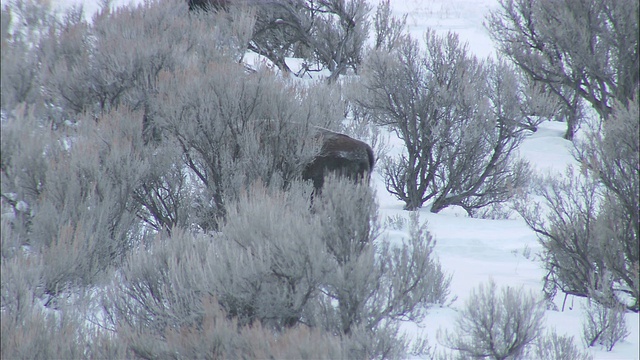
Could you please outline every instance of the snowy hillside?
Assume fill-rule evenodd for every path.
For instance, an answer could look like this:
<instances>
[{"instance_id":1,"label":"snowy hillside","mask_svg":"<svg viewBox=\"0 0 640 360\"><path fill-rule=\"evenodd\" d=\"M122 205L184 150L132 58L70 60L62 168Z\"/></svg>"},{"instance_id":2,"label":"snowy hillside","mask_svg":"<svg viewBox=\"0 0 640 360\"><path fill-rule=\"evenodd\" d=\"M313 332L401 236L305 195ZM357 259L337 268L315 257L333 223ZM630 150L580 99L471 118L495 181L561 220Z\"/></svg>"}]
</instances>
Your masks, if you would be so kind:
<instances>
[{"instance_id":1,"label":"snowy hillside","mask_svg":"<svg viewBox=\"0 0 640 360\"><path fill-rule=\"evenodd\" d=\"M520 286L541 294L543 272L542 265L534 256L541 249L535 235L522 220L488 220L467 218L463 211L457 213L452 210L434 214L422 209L420 217L429 223L429 228L437 239L436 251L445 271L453 274L452 295L459 297L451 306L431 311L423 323L407 325L406 330L410 336L427 334L432 345L437 344L436 336L438 329L451 329L458 310L464 306L471 289L492 279L500 286ZM544 123L538 131L527 138L521 148L521 154L542 173L564 170L565 166L575 161L570 154L571 144L562 138L564 123ZM546 315L547 330L555 328L558 333L573 336L576 341L581 341L584 299L569 296L564 312L547 310ZM594 359L638 359L638 314L628 313L626 319L630 334L625 341L616 345L612 352L607 352L603 349L591 348ZM386 194L383 182L376 181L382 216L403 215L402 204ZM564 296L560 293L554 301L560 310Z\"/></svg>"},{"instance_id":2,"label":"snowy hillside","mask_svg":"<svg viewBox=\"0 0 640 360\"><path fill-rule=\"evenodd\" d=\"M428 228L437 240L435 251L444 271L452 275L451 296L455 301L442 308L433 308L421 323L405 323L402 329L410 339L427 337L432 348L443 349L437 338L438 331L451 330L460 309L464 307L471 289L493 280L500 287L508 286L524 288L542 296L543 266L536 255L541 249L535 234L514 212L508 220L489 220L469 218L463 210L447 209L435 215L429 212L427 203L424 209L420 210L420 221L428 223ZM497 0L391 0L395 16L407 15L408 31L419 39L428 27L441 34L451 31L458 33L462 41L468 42L470 50L479 57L495 56L495 48L483 26L484 16L497 5ZM562 172L566 166L575 162L571 154L572 144L562 138L565 128L565 123L542 123L538 131L527 136L519 150L520 156L529 161L537 172ZM399 243L408 237L409 212L403 210L403 203L396 199L386 191L383 179L379 173L375 173L372 181L377 193L382 224L390 219L399 225L385 233L390 241ZM581 341L584 299L570 296L566 300L564 311L547 310L545 316L546 330L555 329L559 335L571 335L580 348L585 346ZM598 347L587 349L596 359L640 359L639 314L627 313L626 318L629 336L611 351ZM84 1L85 11L91 13L98 9L98 1ZM53 0L56 6L64 7L77 2L72 0ZM563 307L564 294L558 294L555 300L558 310ZM389 142L392 151L398 151L399 142L391 138ZM115 7L129 2L125 0L113 1Z\"/></svg>"},{"instance_id":3,"label":"snowy hillside","mask_svg":"<svg viewBox=\"0 0 640 360\"><path fill-rule=\"evenodd\" d=\"M438 329L450 329L457 315L456 311L463 307L471 289L492 279L500 286L524 287L541 294L543 272L542 265L534 255L541 249L535 235L522 220L487 220L467 218L463 211L446 210L438 214L433 214L423 209L420 218L428 222L430 230L437 239L436 251L444 269L453 275L451 295L459 297L450 307L432 310L423 323L406 325L408 336L428 335L432 346L438 343L436 336ZM457 32L462 40L468 42L470 50L480 57L494 56L495 48L483 26L483 20L486 13L497 5L494 0L391 1L396 15L408 14L407 22L412 35L418 37L428 26L441 34L450 31ZM528 136L520 147L520 154L541 174L563 172L567 165L576 163L571 154L572 144L562 137L566 127L564 123L543 123L537 132ZM581 341L584 299L569 296L564 312L550 310L546 312L547 330L555 328L558 333L573 336L577 343ZM603 349L591 348L594 359L639 359L639 314L627 313L626 320L630 333L624 342L617 344L611 353ZM376 185L382 217L408 216L402 209L403 204L387 193L381 178L376 176ZM563 295L559 294L555 299L558 309L562 307ZM401 238L400 234L394 233L389 236Z\"/></svg>"}]
</instances>

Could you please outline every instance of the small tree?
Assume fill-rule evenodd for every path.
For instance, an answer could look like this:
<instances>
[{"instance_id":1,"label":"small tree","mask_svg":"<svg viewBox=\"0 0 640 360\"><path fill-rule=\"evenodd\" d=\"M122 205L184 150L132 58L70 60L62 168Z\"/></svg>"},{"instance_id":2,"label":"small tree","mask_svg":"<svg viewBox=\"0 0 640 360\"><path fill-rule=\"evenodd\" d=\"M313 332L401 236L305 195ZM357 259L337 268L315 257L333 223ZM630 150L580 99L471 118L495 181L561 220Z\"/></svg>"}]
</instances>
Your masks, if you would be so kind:
<instances>
[{"instance_id":1,"label":"small tree","mask_svg":"<svg viewBox=\"0 0 640 360\"><path fill-rule=\"evenodd\" d=\"M618 230L617 234L626 237L624 253L631 266L639 261L638 237L640 233L640 142L637 135L640 130L640 126L637 120L640 113L639 99L640 95L640 87L636 87L636 96L627 103L618 102L613 105L613 114L600 130L589 133L586 140L577 144L575 148L576 159L592 173L594 177L608 191L607 202L620 211L610 212L605 226L612 226L611 230ZM617 225L613 225L616 217L620 217Z\"/></svg>"},{"instance_id":2,"label":"small tree","mask_svg":"<svg viewBox=\"0 0 640 360\"><path fill-rule=\"evenodd\" d=\"M552 298L558 289L568 294L593 298L608 307L619 304L638 312L639 287L638 222L640 190L638 180L640 176L638 142L638 103L635 99L627 106L616 106L610 119L604 124L603 135L596 133L589 134L585 143L576 144L576 157L581 162L583 170L579 175L569 168L564 179L547 178L537 182L534 192L543 198L543 203L521 199L516 207L527 223L538 235L545 250L543 257L548 273L545 279L545 292Z\"/></svg>"},{"instance_id":3,"label":"small tree","mask_svg":"<svg viewBox=\"0 0 640 360\"><path fill-rule=\"evenodd\" d=\"M530 294L526 294L523 290L506 287L498 295L495 283L491 280L487 286L481 284L477 289L473 289L467 302L456 322L457 326L456 333L452 334L445 332L441 339L445 346L460 352L462 356L468 356L474 358L487 358L499 360L510 358L516 358L524 354L528 346L540 336L545 305Z\"/></svg>"},{"instance_id":4,"label":"small tree","mask_svg":"<svg viewBox=\"0 0 640 360\"><path fill-rule=\"evenodd\" d=\"M267 58L285 74L292 74L291 70L286 62L286 58L292 56L295 52L299 55L312 52L307 41L307 32L312 28L312 22L307 11L305 1L271 1L267 2L256 2L252 5L255 9L256 22L248 45L248 49Z\"/></svg>"},{"instance_id":5,"label":"small tree","mask_svg":"<svg viewBox=\"0 0 640 360\"><path fill-rule=\"evenodd\" d=\"M466 46L460 45L457 35L450 34L443 38L430 31L425 36L427 50L423 55L416 42L407 38L401 40L395 51L375 51L369 61L363 86L365 90L358 104L372 112L378 125L388 125L404 142L405 151L399 158L387 160L382 164L387 190L405 202L405 209L413 210L432 200L431 212L437 212L451 205L461 206L471 215L479 208L508 200L514 191L526 183L528 172L525 163L513 161L511 157L521 140L524 102L520 99L518 85L513 71L503 62L484 64L468 53Z\"/></svg>"},{"instance_id":6,"label":"small tree","mask_svg":"<svg viewBox=\"0 0 640 360\"><path fill-rule=\"evenodd\" d=\"M562 102L568 127L564 138L572 139L580 117L580 99L589 102L603 119L609 118L615 101L625 104L632 98L639 81L638 68L639 64L638 49L638 2L630 0L585 1L565 0L538 2L523 0L500 0L500 7L489 16L487 24L490 33L497 43L501 51L534 80L545 84Z\"/></svg>"},{"instance_id":7,"label":"small tree","mask_svg":"<svg viewBox=\"0 0 640 360\"><path fill-rule=\"evenodd\" d=\"M321 0L316 3L309 2L316 19L314 28L308 36L314 52L314 58L309 60L316 60L330 71L329 82L335 82L339 76L345 73L348 68L357 72L359 66L363 60L363 52L369 29L369 22L367 17L370 7L366 0Z\"/></svg>"},{"instance_id":8,"label":"small tree","mask_svg":"<svg viewBox=\"0 0 640 360\"><path fill-rule=\"evenodd\" d=\"M318 71L326 69L331 73L328 78L328 82L333 82L348 69L357 70L363 59L363 52L369 29L368 14L370 7L365 0L322 0L318 1L298 0L279 0L266 2L256 2L251 5L255 10L256 22L253 33L248 44L249 49L269 59L283 72L292 73L284 58L295 55L308 61L303 71ZM313 66L319 64L318 68Z\"/></svg>"}]
</instances>

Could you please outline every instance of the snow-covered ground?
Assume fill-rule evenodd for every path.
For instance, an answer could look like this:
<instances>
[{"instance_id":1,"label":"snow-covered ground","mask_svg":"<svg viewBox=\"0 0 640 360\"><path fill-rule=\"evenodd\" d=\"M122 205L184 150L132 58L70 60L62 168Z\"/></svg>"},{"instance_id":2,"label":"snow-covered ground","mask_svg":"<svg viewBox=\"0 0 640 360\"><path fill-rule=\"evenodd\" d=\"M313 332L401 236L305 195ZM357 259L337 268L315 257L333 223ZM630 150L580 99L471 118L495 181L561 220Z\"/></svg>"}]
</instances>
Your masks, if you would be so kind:
<instances>
[{"instance_id":1,"label":"snow-covered ground","mask_svg":"<svg viewBox=\"0 0 640 360\"><path fill-rule=\"evenodd\" d=\"M448 307L433 309L421 324L404 324L408 337L428 337L431 345L440 347L435 336L439 329L452 329L458 310L464 307L470 290L492 279L499 286L522 287L542 295L543 264L537 260L535 255L541 248L533 231L529 229L521 219L503 220L468 219L462 212L447 209L436 215L425 209L420 211L421 220L428 222L430 231L437 239L435 250L444 270L453 275L450 292L458 299ZM468 42L469 49L479 57L495 56L495 46L483 25L484 18L488 12L498 6L497 0L392 0L391 4L396 17L406 13L408 29L414 37L421 38L427 28L434 29L439 35L451 31L459 34L461 41ZM535 170L541 173L562 173L568 164L576 164L571 154L572 144L562 138L567 125L557 122L548 122L542 124L537 132L527 137L520 149L520 155L529 161ZM548 310L546 314L546 330L555 329L559 335L571 335L579 347L584 346L581 339L584 300L569 296L564 312ZM617 344L611 352L597 347L589 349L595 359L639 359L639 314L627 313L626 318L629 335L626 340ZM383 218L400 216L409 217L402 209L403 203L395 199L386 192L382 179L378 175L374 181L379 199L380 213ZM558 308L562 309L563 293L554 299ZM395 231L389 237L400 240L402 235Z\"/></svg>"},{"instance_id":2,"label":"snow-covered ground","mask_svg":"<svg viewBox=\"0 0 640 360\"><path fill-rule=\"evenodd\" d=\"M437 239L435 251L444 270L453 275L450 293L458 299L448 307L432 309L421 324L405 324L404 329L409 337L428 337L431 345L441 347L435 337L439 329L452 330L458 311L464 307L470 290L492 279L499 288L503 286L522 287L542 296L542 279L544 272L541 262L537 260L535 255L541 248L535 235L521 219L501 220L489 220L468 218L462 211L446 209L437 215L425 209L420 211L421 220L428 222L430 231ZM563 171L565 167L575 161L570 154L571 144L562 138L565 128L565 123L549 122L542 124L539 130L526 138L521 148L521 153L539 172ZM582 347L582 328L584 299L569 296L564 311L546 311L546 330L555 329L558 334L573 336L577 346ZM638 359L639 314L627 313L626 318L627 326L630 333L626 340L617 344L611 352L597 347L589 349L596 359ZM402 216L409 217L402 209L403 204L387 194L379 175L375 180L382 218ZM403 234L395 231L389 235L391 240L401 240ZM562 309L563 294L559 294L554 301L558 308Z\"/></svg>"},{"instance_id":3,"label":"snow-covered ground","mask_svg":"<svg viewBox=\"0 0 640 360\"><path fill-rule=\"evenodd\" d=\"M541 249L535 235L522 220L492 220L472 219L455 210L447 210L435 215L425 209L420 212L421 221L427 221L431 232L437 239L435 251L445 271L453 275L450 293L458 299L448 307L432 309L424 321L418 324L406 323L403 328L409 338L428 337L431 345L438 345L436 334L439 329L452 329L458 310L464 306L471 289L492 279L499 286L514 286L541 293L543 272L542 265L534 256ZM424 32L428 27L441 34L451 31L458 33L462 41L468 42L470 50L480 57L495 56L495 47L483 25L485 15L492 9L497 7L497 0L392 0L392 7L395 15L408 14L407 21L408 29L413 36L421 39ZM543 123L538 132L530 135L524 142L520 150L521 156L530 161L537 171L546 171L562 172L567 164L575 162L570 154L571 144L562 138L565 127L563 123ZM564 312L547 310L546 315L546 326L548 330L555 328L558 334L574 336L577 345L582 346L583 299L569 297ZM599 347L589 349L596 359L639 359L639 314L627 313L626 318L629 335L626 340L617 344L610 353ZM380 175L375 174L373 183L377 190L382 220L398 216L405 217L408 224L409 214L401 209L403 204L387 193ZM391 241L399 241L409 235L397 230L387 233ZM99 8L98 1L83 1L85 11L92 13ZM53 5L62 7L81 2L72 0L53 0ZM129 4L128 0L114 0L113 5ZM562 307L563 294L556 298L558 309ZM373 0L374 5L379 1Z\"/></svg>"}]
</instances>

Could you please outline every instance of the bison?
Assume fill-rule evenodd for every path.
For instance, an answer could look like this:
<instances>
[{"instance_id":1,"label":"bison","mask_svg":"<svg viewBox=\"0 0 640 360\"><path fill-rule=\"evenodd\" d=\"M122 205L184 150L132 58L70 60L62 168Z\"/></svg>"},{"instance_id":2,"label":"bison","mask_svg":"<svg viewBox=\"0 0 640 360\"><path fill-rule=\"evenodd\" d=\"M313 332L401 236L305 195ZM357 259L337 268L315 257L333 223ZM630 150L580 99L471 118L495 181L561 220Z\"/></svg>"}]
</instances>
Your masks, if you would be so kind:
<instances>
[{"instance_id":1,"label":"bison","mask_svg":"<svg viewBox=\"0 0 640 360\"><path fill-rule=\"evenodd\" d=\"M304 180L312 180L316 192L319 193L323 186L325 177L330 174L346 177L355 181L363 181L368 182L375 163L374 154L372 148L367 144L359 140L350 137L344 134L335 132L321 128L317 128L321 147L320 152L304 168L302 176Z\"/></svg>"}]
</instances>

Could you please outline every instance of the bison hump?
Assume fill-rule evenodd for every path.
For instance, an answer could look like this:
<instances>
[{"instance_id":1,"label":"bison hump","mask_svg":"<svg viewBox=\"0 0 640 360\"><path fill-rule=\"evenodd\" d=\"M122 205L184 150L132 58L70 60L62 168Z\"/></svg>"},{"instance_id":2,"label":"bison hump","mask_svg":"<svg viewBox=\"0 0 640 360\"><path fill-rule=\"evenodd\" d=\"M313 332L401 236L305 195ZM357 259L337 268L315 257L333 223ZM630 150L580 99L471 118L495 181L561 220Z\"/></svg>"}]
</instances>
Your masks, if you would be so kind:
<instances>
[{"instance_id":1,"label":"bison hump","mask_svg":"<svg viewBox=\"0 0 640 360\"><path fill-rule=\"evenodd\" d=\"M343 134L335 133L325 133L321 152L321 156L330 156L358 162L368 163L370 168L373 168L373 151L369 145L359 140L355 139Z\"/></svg>"}]
</instances>

